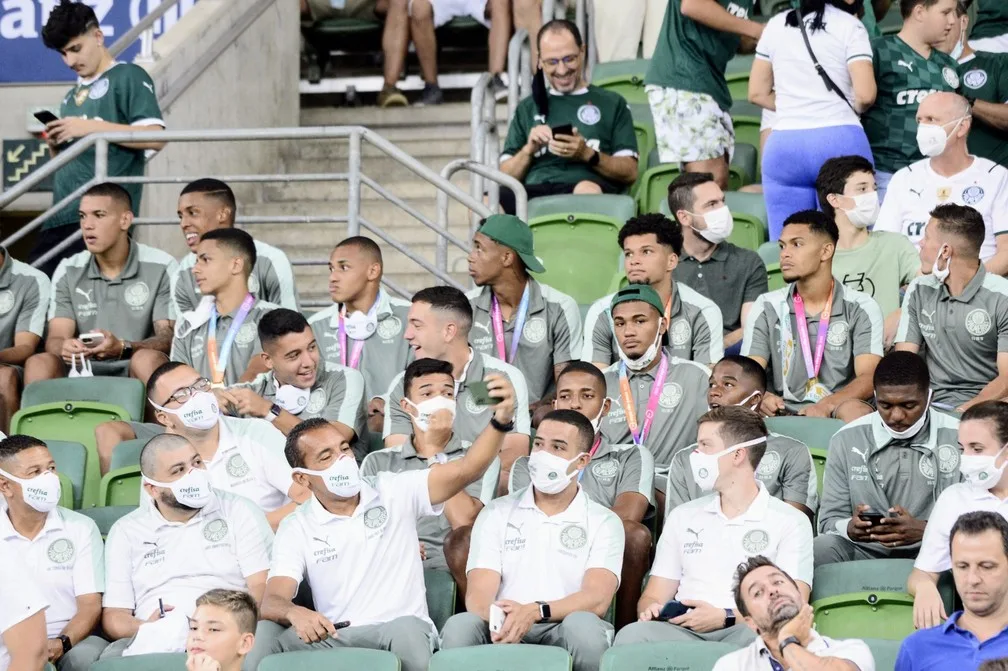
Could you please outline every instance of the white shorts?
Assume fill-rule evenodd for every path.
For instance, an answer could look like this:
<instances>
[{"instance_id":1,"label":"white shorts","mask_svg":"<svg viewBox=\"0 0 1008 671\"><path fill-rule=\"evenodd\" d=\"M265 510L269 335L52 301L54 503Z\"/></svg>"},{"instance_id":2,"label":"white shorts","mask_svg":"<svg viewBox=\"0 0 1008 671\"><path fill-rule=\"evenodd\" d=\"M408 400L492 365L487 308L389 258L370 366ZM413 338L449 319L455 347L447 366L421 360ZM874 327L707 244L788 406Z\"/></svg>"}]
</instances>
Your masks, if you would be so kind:
<instances>
[{"instance_id":1,"label":"white shorts","mask_svg":"<svg viewBox=\"0 0 1008 671\"><path fill-rule=\"evenodd\" d=\"M998 53L1008 53L1008 34L991 37L975 39L969 39L969 46L976 51L980 51Z\"/></svg>"},{"instance_id":2,"label":"white shorts","mask_svg":"<svg viewBox=\"0 0 1008 671\"><path fill-rule=\"evenodd\" d=\"M648 84L646 91L654 122L660 161L664 163L686 163L721 158L727 155L730 162L734 149L734 134L733 123L729 114L720 108L710 95L661 87Z\"/></svg>"},{"instance_id":3,"label":"white shorts","mask_svg":"<svg viewBox=\"0 0 1008 671\"><path fill-rule=\"evenodd\" d=\"M490 24L485 15L487 0L427 0L431 3L433 10L433 17L435 29L449 23L453 18L469 16L489 28ZM412 17L412 10L413 0L409 0L409 12Z\"/></svg>"}]
</instances>

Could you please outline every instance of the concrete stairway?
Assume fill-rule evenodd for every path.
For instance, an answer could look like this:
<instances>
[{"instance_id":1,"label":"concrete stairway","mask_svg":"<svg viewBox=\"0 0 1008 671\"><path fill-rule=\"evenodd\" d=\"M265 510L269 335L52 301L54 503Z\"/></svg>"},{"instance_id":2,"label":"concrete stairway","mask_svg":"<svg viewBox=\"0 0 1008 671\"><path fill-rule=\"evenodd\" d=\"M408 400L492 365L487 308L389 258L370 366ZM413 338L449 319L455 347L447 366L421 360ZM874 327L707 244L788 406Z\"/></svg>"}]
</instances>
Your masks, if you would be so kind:
<instances>
[{"instance_id":1,"label":"concrete stairway","mask_svg":"<svg viewBox=\"0 0 1008 671\"><path fill-rule=\"evenodd\" d=\"M428 108L310 108L301 110L301 126L362 124L374 130L438 173L451 159L469 157L469 103L454 103ZM346 183L301 183L265 186L259 191L257 200L242 207L246 215L346 215L348 190ZM345 223L285 225L255 225L251 232L259 238L284 250L292 260L327 260L334 245L347 234ZM436 188L366 142L363 146L362 171L436 223ZM361 216L432 263L434 259L436 234L368 187L362 186ZM288 173L348 172L348 140L293 142L281 149L281 170ZM433 276L398 251L380 242L383 248L386 276L410 292L439 282ZM328 270L325 264L295 267L298 290L303 301L316 305L329 303L327 286ZM449 208L449 230L462 240L469 240L468 211L456 203ZM457 282L469 284L465 253L449 244L449 269ZM468 174L458 174L453 183L468 191Z\"/></svg>"}]
</instances>

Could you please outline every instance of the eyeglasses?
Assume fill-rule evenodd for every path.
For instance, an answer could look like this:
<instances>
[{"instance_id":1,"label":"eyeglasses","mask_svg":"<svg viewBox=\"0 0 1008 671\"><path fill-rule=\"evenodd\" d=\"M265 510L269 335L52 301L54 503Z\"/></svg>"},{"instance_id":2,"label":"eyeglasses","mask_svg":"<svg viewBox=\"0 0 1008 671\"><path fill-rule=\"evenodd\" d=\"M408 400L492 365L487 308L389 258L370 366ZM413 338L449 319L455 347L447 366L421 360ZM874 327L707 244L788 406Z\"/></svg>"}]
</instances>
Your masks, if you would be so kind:
<instances>
[{"instance_id":1,"label":"eyeglasses","mask_svg":"<svg viewBox=\"0 0 1008 671\"><path fill-rule=\"evenodd\" d=\"M580 57L579 53L578 54L565 56L559 59L554 58L542 60L543 65L551 69L556 68L561 62L568 68L574 67L577 63Z\"/></svg>"},{"instance_id":2,"label":"eyeglasses","mask_svg":"<svg viewBox=\"0 0 1008 671\"><path fill-rule=\"evenodd\" d=\"M211 388L211 382L206 378L199 378L193 385L181 388L176 391L167 399L165 403L175 402L181 405L185 403L189 400L198 392L208 392Z\"/></svg>"}]
</instances>

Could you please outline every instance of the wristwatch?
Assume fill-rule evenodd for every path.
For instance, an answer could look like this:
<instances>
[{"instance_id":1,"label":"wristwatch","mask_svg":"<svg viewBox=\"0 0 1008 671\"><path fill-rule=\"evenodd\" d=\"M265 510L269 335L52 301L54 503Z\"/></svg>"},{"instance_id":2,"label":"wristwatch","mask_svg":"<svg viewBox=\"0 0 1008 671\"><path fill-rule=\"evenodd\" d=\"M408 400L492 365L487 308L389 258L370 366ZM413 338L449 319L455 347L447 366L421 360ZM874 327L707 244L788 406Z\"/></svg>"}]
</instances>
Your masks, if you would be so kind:
<instances>
[{"instance_id":1,"label":"wristwatch","mask_svg":"<svg viewBox=\"0 0 1008 671\"><path fill-rule=\"evenodd\" d=\"M277 403L273 403L268 414L266 415L265 419L270 422L272 422L282 413L282 409Z\"/></svg>"},{"instance_id":2,"label":"wristwatch","mask_svg":"<svg viewBox=\"0 0 1008 671\"><path fill-rule=\"evenodd\" d=\"M70 639L66 634L62 634L57 637L61 641L63 648L63 655L70 651L72 644Z\"/></svg>"},{"instance_id":3,"label":"wristwatch","mask_svg":"<svg viewBox=\"0 0 1008 671\"><path fill-rule=\"evenodd\" d=\"M725 613L724 628L728 628L734 626L736 623L736 617L733 612L729 609L725 609Z\"/></svg>"},{"instance_id":4,"label":"wristwatch","mask_svg":"<svg viewBox=\"0 0 1008 671\"><path fill-rule=\"evenodd\" d=\"M125 360L131 358L134 350L132 343L128 341L123 341L123 345L122 350L120 357L121 360Z\"/></svg>"},{"instance_id":5,"label":"wristwatch","mask_svg":"<svg viewBox=\"0 0 1008 671\"><path fill-rule=\"evenodd\" d=\"M588 167L594 167L600 164L600 152L597 150L595 150L591 158L587 162Z\"/></svg>"},{"instance_id":6,"label":"wristwatch","mask_svg":"<svg viewBox=\"0 0 1008 671\"><path fill-rule=\"evenodd\" d=\"M539 606L539 610L540 616L539 623L543 623L549 621L551 617L551 609L548 603L541 601L536 602Z\"/></svg>"},{"instance_id":7,"label":"wristwatch","mask_svg":"<svg viewBox=\"0 0 1008 671\"><path fill-rule=\"evenodd\" d=\"M785 649L788 645L795 644L799 645L799 647L802 647L799 639L795 636L790 636L779 642L779 649L782 655L783 655Z\"/></svg>"},{"instance_id":8,"label":"wristwatch","mask_svg":"<svg viewBox=\"0 0 1008 671\"><path fill-rule=\"evenodd\" d=\"M495 416L491 416L490 425L496 430L502 433L507 433L513 430L515 425L513 417L507 424L502 423L497 420Z\"/></svg>"}]
</instances>

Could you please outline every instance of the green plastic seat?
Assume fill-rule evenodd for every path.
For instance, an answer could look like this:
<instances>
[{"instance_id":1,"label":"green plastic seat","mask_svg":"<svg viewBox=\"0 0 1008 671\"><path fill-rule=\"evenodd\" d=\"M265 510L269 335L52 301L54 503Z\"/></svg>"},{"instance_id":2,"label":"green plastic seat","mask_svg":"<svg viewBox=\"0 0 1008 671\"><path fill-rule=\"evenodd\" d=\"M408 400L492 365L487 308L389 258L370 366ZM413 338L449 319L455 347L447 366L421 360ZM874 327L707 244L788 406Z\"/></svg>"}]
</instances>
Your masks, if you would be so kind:
<instances>
[{"instance_id":1,"label":"green plastic seat","mask_svg":"<svg viewBox=\"0 0 1008 671\"><path fill-rule=\"evenodd\" d=\"M748 100L748 85L753 59L753 55L736 55L729 62L726 68L726 81L733 101L744 101Z\"/></svg>"},{"instance_id":2,"label":"green plastic seat","mask_svg":"<svg viewBox=\"0 0 1008 671\"><path fill-rule=\"evenodd\" d=\"M83 495L85 477L87 454L86 448L81 443L77 442L54 440L45 440L46 444L56 463L57 472L65 476L70 484L70 508L80 509Z\"/></svg>"},{"instance_id":3,"label":"green plastic seat","mask_svg":"<svg viewBox=\"0 0 1008 671\"><path fill-rule=\"evenodd\" d=\"M890 593L906 593L906 585L914 563L913 559L886 558L880 559L851 561L822 565L815 569L811 602L839 595L859 592ZM949 571L940 576L938 587L948 614L954 611L955 588Z\"/></svg>"},{"instance_id":4,"label":"green plastic seat","mask_svg":"<svg viewBox=\"0 0 1008 671\"><path fill-rule=\"evenodd\" d=\"M738 649L736 645L720 642L695 641L628 644L609 648L602 656L599 671L620 671L656 669L675 669L675 671L709 671L719 658Z\"/></svg>"},{"instance_id":5,"label":"green plastic seat","mask_svg":"<svg viewBox=\"0 0 1008 671\"><path fill-rule=\"evenodd\" d=\"M425 569L424 574L428 612L438 631L440 631L449 617L455 613L456 585L449 571Z\"/></svg>"},{"instance_id":6,"label":"green plastic seat","mask_svg":"<svg viewBox=\"0 0 1008 671\"><path fill-rule=\"evenodd\" d=\"M775 262L775 263L767 265L768 285L768 289L771 291L782 288L786 285L781 272L779 262Z\"/></svg>"},{"instance_id":7,"label":"green plastic seat","mask_svg":"<svg viewBox=\"0 0 1008 671\"><path fill-rule=\"evenodd\" d=\"M763 194L737 191L729 191L725 193L725 201L731 211L736 214L743 214L751 217L759 221L764 228L768 228L768 219L765 202Z\"/></svg>"},{"instance_id":8,"label":"green plastic seat","mask_svg":"<svg viewBox=\"0 0 1008 671\"><path fill-rule=\"evenodd\" d=\"M572 214L579 218L583 214L601 214L618 221L620 227L629 219L636 215L636 206L631 196L615 194L581 195L566 194L541 197L530 200L528 204L528 220L532 220L541 217Z\"/></svg>"},{"instance_id":9,"label":"green plastic seat","mask_svg":"<svg viewBox=\"0 0 1008 671\"><path fill-rule=\"evenodd\" d=\"M643 79L650 63L649 59L628 59L626 60L617 60L605 62L599 62L594 64L591 77L591 83L596 86L600 86L598 82L609 78L630 75L636 75Z\"/></svg>"},{"instance_id":10,"label":"green plastic seat","mask_svg":"<svg viewBox=\"0 0 1008 671\"><path fill-rule=\"evenodd\" d=\"M113 524L122 517L136 509L136 506L104 506L84 509L79 512L92 519L96 524L103 539L106 538Z\"/></svg>"},{"instance_id":11,"label":"green plastic seat","mask_svg":"<svg viewBox=\"0 0 1008 671\"><path fill-rule=\"evenodd\" d=\"M388 651L359 648L333 648L335 649L289 652L269 655L260 662L258 671L398 671L402 665L396 655Z\"/></svg>"},{"instance_id":12,"label":"green plastic seat","mask_svg":"<svg viewBox=\"0 0 1008 671\"><path fill-rule=\"evenodd\" d=\"M141 482L142 477L139 464L111 470L100 479L99 506L135 506L139 505Z\"/></svg>"},{"instance_id":13,"label":"green plastic seat","mask_svg":"<svg viewBox=\"0 0 1008 671\"><path fill-rule=\"evenodd\" d=\"M646 58L595 64L593 68L591 84L597 87L619 94L629 103L639 103L648 104L647 96L644 85L644 79L649 62Z\"/></svg>"},{"instance_id":14,"label":"green plastic seat","mask_svg":"<svg viewBox=\"0 0 1008 671\"><path fill-rule=\"evenodd\" d=\"M113 450L110 462L110 470L114 470L129 466L139 465L140 461L140 453L147 441L136 439L131 439L119 443Z\"/></svg>"},{"instance_id":15,"label":"green plastic seat","mask_svg":"<svg viewBox=\"0 0 1008 671\"><path fill-rule=\"evenodd\" d=\"M60 482L61 490L58 505L65 508L70 509L74 509L74 495L73 484L68 476L64 473L56 472Z\"/></svg>"},{"instance_id":16,"label":"green plastic seat","mask_svg":"<svg viewBox=\"0 0 1008 671\"><path fill-rule=\"evenodd\" d=\"M618 247L618 233L624 221L598 214L544 215L528 222L533 234L536 254L543 262L547 272L536 274L537 279L571 296L579 304L589 304L615 290L623 270ZM589 274L584 269L592 269Z\"/></svg>"},{"instance_id":17,"label":"green plastic seat","mask_svg":"<svg viewBox=\"0 0 1008 671\"><path fill-rule=\"evenodd\" d=\"M766 228L763 222L748 214L736 212L729 204L733 217L733 230L727 241L737 246L755 251L766 237ZM670 210L666 199L659 204L659 212L672 219Z\"/></svg>"},{"instance_id":18,"label":"green plastic seat","mask_svg":"<svg viewBox=\"0 0 1008 671\"><path fill-rule=\"evenodd\" d=\"M638 159L639 165L645 161L657 144L654 123L649 104L630 103L629 107L632 115L634 128L638 143Z\"/></svg>"},{"instance_id":19,"label":"green plastic seat","mask_svg":"<svg viewBox=\"0 0 1008 671\"><path fill-rule=\"evenodd\" d=\"M638 208L641 213L656 213L661 212L661 204L667 201L668 187L679 175L682 167L677 163L664 164L660 162L657 147L648 154L647 169L640 174L635 185L635 197L637 201ZM729 190L737 191L749 183L744 168L732 162L729 166Z\"/></svg>"},{"instance_id":20,"label":"green plastic seat","mask_svg":"<svg viewBox=\"0 0 1008 671\"><path fill-rule=\"evenodd\" d=\"M87 451L82 502L83 507L97 505L101 480L94 431L98 424L113 420L127 421L131 418L126 410L116 405L86 401L66 401L54 403L47 403L20 409L11 420L11 433L20 433L33 436L43 440L61 440L82 443Z\"/></svg>"},{"instance_id":21,"label":"green plastic seat","mask_svg":"<svg viewBox=\"0 0 1008 671\"><path fill-rule=\"evenodd\" d=\"M871 638L862 638L863 642L868 646L872 653L875 664L875 671L894 671L897 657L902 641Z\"/></svg>"},{"instance_id":22,"label":"green plastic seat","mask_svg":"<svg viewBox=\"0 0 1008 671\"><path fill-rule=\"evenodd\" d=\"M485 645L441 650L434 654L429 664L428 671L569 671L572 667L572 660L568 652L561 647L523 644L512 645ZM270 671L261 665L259 671Z\"/></svg>"},{"instance_id":23,"label":"green plastic seat","mask_svg":"<svg viewBox=\"0 0 1008 671\"><path fill-rule=\"evenodd\" d=\"M187 654L183 653L158 653L139 656L106 658L92 664L89 671L185 671ZM299 654L297 653L285 653L289 654Z\"/></svg>"},{"instance_id":24,"label":"green plastic seat","mask_svg":"<svg viewBox=\"0 0 1008 671\"><path fill-rule=\"evenodd\" d=\"M126 410L133 421L142 421L145 410L145 387L138 379L130 378L97 376L82 378L61 378L36 382L26 386L23 392L21 408L51 403L69 401L85 401L117 405Z\"/></svg>"},{"instance_id":25,"label":"green plastic seat","mask_svg":"<svg viewBox=\"0 0 1008 671\"><path fill-rule=\"evenodd\" d=\"M820 497L822 496L825 467L828 450L825 448L809 448L812 457L817 479L817 491Z\"/></svg>"},{"instance_id":26,"label":"green plastic seat","mask_svg":"<svg viewBox=\"0 0 1008 671\"><path fill-rule=\"evenodd\" d=\"M844 426L844 422L839 419L796 416L768 417L765 423L769 431L801 441L811 448L827 449L833 435Z\"/></svg>"},{"instance_id":27,"label":"green plastic seat","mask_svg":"<svg viewBox=\"0 0 1008 671\"><path fill-rule=\"evenodd\" d=\"M767 266L775 263L779 265L780 252L780 248L777 241L768 241L760 246L760 247L757 251L761 258Z\"/></svg>"},{"instance_id":28,"label":"green plastic seat","mask_svg":"<svg viewBox=\"0 0 1008 671\"><path fill-rule=\"evenodd\" d=\"M742 173L745 178L745 184L751 184L757 182L758 175L760 174L759 165L759 156L758 147L747 143L737 142L734 147L734 153L731 161L730 168L735 167ZM749 195L761 195L759 194L746 194Z\"/></svg>"},{"instance_id":29,"label":"green plastic seat","mask_svg":"<svg viewBox=\"0 0 1008 671\"><path fill-rule=\"evenodd\" d=\"M816 629L819 634L835 638L859 638L870 635L875 638L890 640L901 640L915 631L913 623L913 597L905 593L879 592L855 592L816 600L812 604Z\"/></svg>"}]
</instances>

